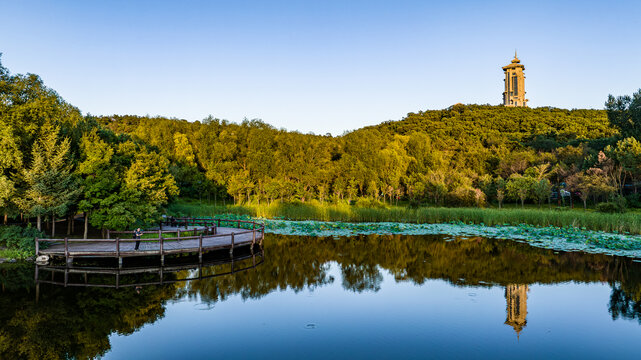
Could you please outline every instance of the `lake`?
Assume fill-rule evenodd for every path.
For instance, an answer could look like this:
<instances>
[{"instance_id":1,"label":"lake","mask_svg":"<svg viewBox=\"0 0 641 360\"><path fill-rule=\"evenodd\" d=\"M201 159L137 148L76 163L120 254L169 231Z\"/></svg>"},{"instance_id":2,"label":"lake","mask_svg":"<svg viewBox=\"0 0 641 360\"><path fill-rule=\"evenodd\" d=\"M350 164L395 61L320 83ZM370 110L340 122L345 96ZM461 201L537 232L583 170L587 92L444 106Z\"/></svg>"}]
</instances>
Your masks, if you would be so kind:
<instances>
[{"instance_id":1,"label":"lake","mask_svg":"<svg viewBox=\"0 0 641 360\"><path fill-rule=\"evenodd\" d=\"M496 358L606 358L637 356L641 331L641 263L633 259L603 255L547 250L512 241L476 237L377 235L346 237L313 237L266 234L263 253L238 252L232 265L224 252L209 256L202 267L188 257L175 258L162 269L157 263L125 263L124 270L94 270L112 264L94 263L92 269L39 266L32 264L0 264L0 358L62 359L66 358L147 359L202 358L349 359Z\"/></svg>"}]
</instances>

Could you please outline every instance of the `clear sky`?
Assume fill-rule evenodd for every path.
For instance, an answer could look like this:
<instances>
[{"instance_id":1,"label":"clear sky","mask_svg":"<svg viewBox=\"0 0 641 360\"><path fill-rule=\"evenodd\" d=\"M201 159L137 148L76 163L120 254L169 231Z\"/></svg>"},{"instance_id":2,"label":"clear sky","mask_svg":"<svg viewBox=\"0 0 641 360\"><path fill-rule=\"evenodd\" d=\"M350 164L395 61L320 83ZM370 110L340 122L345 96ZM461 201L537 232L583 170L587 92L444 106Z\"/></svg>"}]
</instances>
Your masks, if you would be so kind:
<instances>
[{"instance_id":1,"label":"clear sky","mask_svg":"<svg viewBox=\"0 0 641 360\"><path fill-rule=\"evenodd\" d=\"M345 131L403 117L409 112L444 108L456 103L500 104L503 87L502 67L510 62L516 49L525 69L527 94L531 107L602 108L608 94L630 94L641 87L641 1L376 1L324 0L310 1L60 1L4 1L0 5L0 49L3 65L15 73L35 73L81 111L97 115L121 114L158 115L199 121L208 115L233 121L257 117L277 127L306 132L340 134Z\"/></svg>"}]
</instances>

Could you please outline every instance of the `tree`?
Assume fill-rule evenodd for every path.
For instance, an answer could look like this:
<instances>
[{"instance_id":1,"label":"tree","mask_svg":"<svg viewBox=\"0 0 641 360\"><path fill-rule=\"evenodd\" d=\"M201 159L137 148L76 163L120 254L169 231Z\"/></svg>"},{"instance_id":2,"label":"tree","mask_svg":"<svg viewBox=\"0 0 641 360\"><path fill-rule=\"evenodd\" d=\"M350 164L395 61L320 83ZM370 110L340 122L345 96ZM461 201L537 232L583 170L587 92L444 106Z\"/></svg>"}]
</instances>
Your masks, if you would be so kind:
<instances>
[{"instance_id":1,"label":"tree","mask_svg":"<svg viewBox=\"0 0 641 360\"><path fill-rule=\"evenodd\" d=\"M3 211L4 215L4 221L5 226L7 223L8 209L10 206L12 197L15 192L15 187L13 182L7 177L3 175L0 175L0 211Z\"/></svg>"},{"instance_id":2,"label":"tree","mask_svg":"<svg viewBox=\"0 0 641 360\"><path fill-rule=\"evenodd\" d=\"M611 124L619 128L621 134L625 137L634 137L637 139L641 139L641 89L640 89L631 96L626 95L615 97L613 95L609 95L605 105L608 118Z\"/></svg>"},{"instance_id":3,"label":"tree","mask_svg":"<svg viewBox=\"0 0 641 360\"><path fill-rule=\"evenodd\" d=\"M548 179L544 178L534 182L532 189L534 196L537 200L540 208L543 201L549 199L552 189L552 185Z\"/></svg>"},{"instance_id":4,"label":"tree","mask_svg":"<svg viewBox=\"0 0 641 360\"><path fill-rule=\"evenodd\" d=\"M590 181L585 174L581 172L577 172L569 176L566 180L567 185L568 189L572 192L579 192L579 196L583 203L585 209L587 209L587 200L591 194L592 188L590 184Z\"/></svg>"},{"instance_id":5,"label":"tree","mask_svg":"<svg viewBox=\"0 0 641 360\"><path fill-rule=\"evenodd\" d=\"M127 188L138 191L143 195L145 199L155 206L160 206L165 205L168 201L170 196L178 195L179 191L174 178L168 171L169 165L169 160L157 153L148 151L142 149L135 154L132 164L126 171L124 175L124 184Z\"/></svg>"},{"instance_id":6,"label":"tree","mask_svg":"<svg viewBox=\"0 0 641 360\"><path fill-rule=\"evenodd\" d=\"M174 151L176 158L182 161L186 164L190 166L196 166L195 157L192 146L189 142L188 137L184 134L177 132L173 136L175 150Z\"/></svg>"},{"instance_id":7,"label":"tree","mask_svg":"<svg viewBox=\"0 0 641 360\"><path fill-rule=\"evenodd\" d=\"M111 196L113 193L118 191L121 181L121 176L117 173L116 166L112 162L114 150L108 143L102 140L95 129L91 132L84 135L81 139L80 147L81 161L78 166L77 172L82 178L82 198L78 205L80 211L84 212L84 234L83 238L87 239L89 219L94 211L101 208L104 200Z\"/></svg>"},{"instance_id":8,"label":"tree","mask_svg":"<svg viewBox=\"0 0 641 360\"><path fill-rule=\"evenodd\" d=\"M635 193L637 193L637 184L641 175L641 143L633 137L629 137L622 140L618 141L614 149L608 149L616 160L623 168L626 173L632 180Z\"/></svg>"},{"instance_id":9,"label":"tree","mask_svg":"<svg viewBox=\"0 0 641 360\"><path fill-rule=\"evenodd\" d=\"M506 188L508 195L512 198L516 200L517 199L521 201L521 206L524 207L524 201L530 197L532 193L533 184L537 181L533 177L527 176L523 176L519 174L512 174L506 184Z\"/></svg>"},{"instance_id":10,"label":"tree","mask_svg":"<svg viewBox=\"0 0 641 360\"><path fill-rule=\"evenodd\" d=\"M4 223L7 224L8 213L12 211L13 205L12 199L16 192L16 183L15 174L22 171L22 155L12 129L8 124L5 124L0 118L0 213L4 214ZM2 69L0 64L0 71Z\"/></svg>"},{"instance_id":11,"label":"tree","mask_svg":"<svg viewBox=\"0 0 641 360\"><path fill-rule=\"evenodd\" d=\"M51 215L53 220L52 236L55 236L55 216L63 216L72 204L79 193L78 183L71 171L71 164L66 161L70 147L70 142L67 137L60 142L58 138L59 128L48 123L41 128L40 135L32 150L32 159L30 167L23 170L23 175L26 185L26 189L23 196L19 201L21 208L29 214L37 216L37 228L41 231L41 215Z\"/></svg>"},{"instance_id":12,"label":"tree","mask_svg":"<svg viewBox=\"0 0 641 360\"><path fill-rule=\"evenodd\" d=\"M494 182L496 190L496 195L499 206L500 210L506 194L506 183L504 179L502 177L498 176L495 180Z\"/></svg>"}]
</instances>

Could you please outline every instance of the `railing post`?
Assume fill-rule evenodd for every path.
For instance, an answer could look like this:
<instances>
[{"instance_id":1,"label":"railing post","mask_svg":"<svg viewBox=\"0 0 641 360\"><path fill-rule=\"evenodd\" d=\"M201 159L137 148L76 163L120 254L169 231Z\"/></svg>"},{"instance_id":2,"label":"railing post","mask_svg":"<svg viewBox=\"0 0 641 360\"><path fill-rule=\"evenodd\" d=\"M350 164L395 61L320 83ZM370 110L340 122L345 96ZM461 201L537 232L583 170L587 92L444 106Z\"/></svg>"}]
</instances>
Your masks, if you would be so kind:
<instances>
[{"instance_id":1,"label":"railing post","mask_svg":"<svg viewBox=\"0 0 641 360\"><path fill-rule=\"evenodd\" d=\"M217 219L217 227L220 227L221 225L221 220L219 219Z\"/></svg>"},{"instance_id":2,"label":"railing post","mask_svg":"<svg viewBox=\"0 0 641 360\"><path fill-rule=\"evenodd\" d=\"M110 239L110 229L107 229L107 239Z\"/></svg>"},{"instance_id":3,"label":"railing post","mask_svg":"<svg viewBox=\"0 0 641 360\"><path fill-rule=\"evenodd\" d=\"M177 231L177 240L180 240L180 228L178 228Z\"/></svg>"},{"instance_id":4,"label":"railing post","mask_svg":"<svg viewBox=\"0 0 641 360\"><path fill-rule=\"evenodd\" d=\"M35 240L35 252L37 258L39 255L39 238L36 237Z\"/></svg>"},{"instance_id":5,"label":"railing post","mask_svg":"<svg viewBox=\"0 0 641 360\"><path fill-rule=\"evenodd\" d=\"M164 266L164 239L161 235L160 240L160 250L159 248L161 259L161 266Z\"/></svg>"},{"instance_id":6,"label":"railing post","mask_svg":"<svg viewBox=\"0 0 641 360\"><path fill-rule=\"evenodd\" d=\"M202 263L203 254L202 251L202 245L203 237L202 233L199 237L199 262Z\"/></svg>"},{"instance_id":7,"label":"railing post","mask_svg":"<svg viewBox=\"0 0 641 360\"><path fill-rule=\"evenodd\" d=\"M120 256L120 239L118 236L116 239L116 250L118 261L119 267L122 267L122 259Z\"/></svg>"}]
</instances>

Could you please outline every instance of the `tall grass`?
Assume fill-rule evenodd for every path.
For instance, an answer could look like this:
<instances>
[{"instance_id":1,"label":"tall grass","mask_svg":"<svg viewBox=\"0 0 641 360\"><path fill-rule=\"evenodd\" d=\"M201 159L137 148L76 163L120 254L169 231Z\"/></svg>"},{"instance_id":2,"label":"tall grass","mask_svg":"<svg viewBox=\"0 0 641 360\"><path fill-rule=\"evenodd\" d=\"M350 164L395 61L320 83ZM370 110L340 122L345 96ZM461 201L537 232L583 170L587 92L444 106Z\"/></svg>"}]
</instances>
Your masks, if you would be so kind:
<instances>
[{"instance_id":1,"label":"tall grass","mask_svg":"<svg viewBox=\"0 0 641 360\"><path fill-rule=\"evenodd\" d=\"M609 214L581 210L517 209L501 209L425 207L415 209L407 207L394 206L384 207L371 207L353 206L346 204L296 203L291 204L277 203L270 205L220 206L182 201L170 205L169 212L173 215L196 216L210 216L226 214L276 219L357 222L395 222L418 223L439 223L458 222L484 224L489 226L529 224L539 226L573 227L610 232L641 234L641 215L637 213Z\"/></svg>"}]
</instances>

